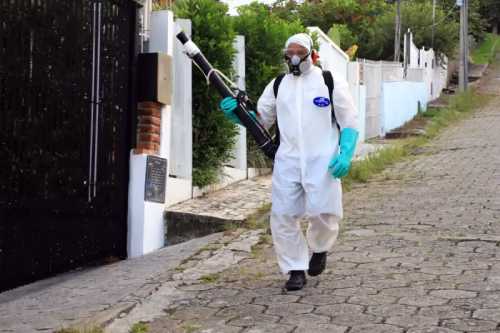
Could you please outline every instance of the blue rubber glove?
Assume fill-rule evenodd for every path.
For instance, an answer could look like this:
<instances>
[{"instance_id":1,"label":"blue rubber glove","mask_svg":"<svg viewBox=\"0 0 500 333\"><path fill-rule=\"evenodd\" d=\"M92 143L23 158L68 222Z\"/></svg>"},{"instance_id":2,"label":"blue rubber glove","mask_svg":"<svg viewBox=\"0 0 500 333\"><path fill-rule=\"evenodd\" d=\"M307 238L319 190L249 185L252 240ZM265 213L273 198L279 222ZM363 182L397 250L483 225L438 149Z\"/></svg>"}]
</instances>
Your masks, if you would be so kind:
<instances>
[{"instance_id":1,"label":"blue rubber glove","mask_svg":"<svg viewBox=\"0 0 500 333\"><path fill-rule=\"evenodd\" d=\"M350 128L345 128L341 131L340 138L340 153L332 158L329 164L328 169L331 174L334 178L341 178L347 175L350 169L352 159L354 155L357 141L358 137L358 131L354 129Z\"/></svg>"},{"instance_id":2,"label":"blue rubber glove","mask_svg":"<svg viewBox=\"0 0 500 333\"><path fill-rule=\"evenodd\" d=\"M242 125L241 121L240 120L233 111L237 108L238 103L236 99L232 97L225 97L220 103L220 107L223 112L227 118L231 121L236 124ZM256 118L256 113L253 111L249 111L249 113L255 120Z\"/></svg>"}]
</instances>

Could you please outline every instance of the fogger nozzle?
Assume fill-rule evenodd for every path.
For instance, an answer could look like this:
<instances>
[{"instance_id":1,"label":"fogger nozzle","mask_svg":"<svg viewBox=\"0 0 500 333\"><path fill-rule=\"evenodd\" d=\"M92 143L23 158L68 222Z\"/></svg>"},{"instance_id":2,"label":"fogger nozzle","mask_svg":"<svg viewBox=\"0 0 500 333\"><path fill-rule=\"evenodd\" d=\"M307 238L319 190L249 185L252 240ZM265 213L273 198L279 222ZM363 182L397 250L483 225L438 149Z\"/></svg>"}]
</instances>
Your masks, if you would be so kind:
<instances>
[{"instance_id":1,"label":"fogger nozzle","mask_svg":"<svg viewBox=\"0 0 500 333\"><path fill-rule=\"evenodd\" d=\"M177 39L183 44L184 44L189 41L189 37L186 35L184 31L180 30L177 34Z\"/></svg>"}]
</instances>

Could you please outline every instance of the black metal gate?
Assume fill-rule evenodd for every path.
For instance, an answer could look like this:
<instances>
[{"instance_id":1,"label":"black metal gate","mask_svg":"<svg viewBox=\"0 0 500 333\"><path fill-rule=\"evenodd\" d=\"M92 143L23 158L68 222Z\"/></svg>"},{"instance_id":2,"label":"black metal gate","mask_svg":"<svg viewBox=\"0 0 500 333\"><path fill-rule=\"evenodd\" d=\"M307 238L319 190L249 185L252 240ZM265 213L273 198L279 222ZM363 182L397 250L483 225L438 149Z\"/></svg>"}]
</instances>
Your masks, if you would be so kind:
<instances>
[{"instance_id":1,"label":"black metal gate","mask_svg":"<svg viewBox=\"0 0 500 333\"><path fill-rule=\"evenodd\" d=\"M126 217L131 118L133 104L131 90L133 61L135 54L137 4L130 0L0 0L0 291L110 256L122 257L126 255Z\"/></svg>"}]
</instances>

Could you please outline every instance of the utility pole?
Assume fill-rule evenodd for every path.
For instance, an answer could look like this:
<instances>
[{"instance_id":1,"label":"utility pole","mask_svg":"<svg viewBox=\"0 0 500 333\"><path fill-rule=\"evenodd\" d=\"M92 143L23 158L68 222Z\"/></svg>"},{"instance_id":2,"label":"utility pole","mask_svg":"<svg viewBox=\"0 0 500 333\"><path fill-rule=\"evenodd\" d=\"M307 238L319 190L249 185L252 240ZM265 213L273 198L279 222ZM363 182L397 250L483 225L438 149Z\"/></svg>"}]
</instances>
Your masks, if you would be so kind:
<instances>
[{"instance_id":1,"label":"utility pole","mask_svg":"<svg viewBox=\"0 0 500 333\"><path fill-rule=\"evenodd\" d=\"M460 6L460 56L459 79L459 91L463 92L467 90L468 82L468 25L468 0L457 0L457 5Z\"/></svg>"},{"instance_id":2,"label":"utility pole","mask_svg":"<svg viewBox=\"0 0 500 333\"><path fill-rule=\"evenodd\" d=\"M399 62L400 58L400 54L401 34L401 0L396 0L396 10L395 27L395 31L394 52L394 61L395 61Z\"/></svg>"},{"instance_id":3,"label":"utility pole","mask_svg":"<svg viewBox=\"0 0 500 333\"><path fill-rule=\"evenodd\" d=\"M433 0L432 20L432 38L431 47L434 49L435 30L435 25L436 7L436 0Z\"/></svg>"}]
</instances>

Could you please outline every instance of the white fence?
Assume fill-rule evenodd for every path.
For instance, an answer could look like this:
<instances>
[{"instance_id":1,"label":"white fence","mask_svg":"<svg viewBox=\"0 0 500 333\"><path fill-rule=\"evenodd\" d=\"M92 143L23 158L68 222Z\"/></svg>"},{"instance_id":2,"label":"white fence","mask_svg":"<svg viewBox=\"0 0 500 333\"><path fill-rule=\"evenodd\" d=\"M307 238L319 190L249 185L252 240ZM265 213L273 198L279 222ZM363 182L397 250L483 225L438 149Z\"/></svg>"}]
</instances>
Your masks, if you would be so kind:
<instances>
[{"instance_id":1,"label":"white fence","mask_svg":"<svg viewBox=\"0 0 500 333\"><path fill-rule=\"evenodd\" d=\"M406 79L409 81L425 82L429 101L439 98L443 89L446 88L448 72L447 69L447 57L443 55L439 58L432 49L418 49L413 42L413 36L411 32L406 33L404 38L405 42L404 63L407 69L407 74Z\"/></svg>"},{"instance_id":2,"label":"white fence","mask_svg":"<svg viewBox=\"0 0 500 333\"><path fill-rule=\"evenodd\" d=\"M414 44L412 35L409 31L405 36L404 63L392 62L360 60L362 76L362 81L366 86L367 91L366 102L366 111L365 138L371 138L385 135L389 131L401 126L415 116L419 110L425 110L427 103L439 97L442 90L446 87L447 79L446 57L442 57L444 61L438 61L433 50L418 49Z\"/></svg>"}]
</instances>

